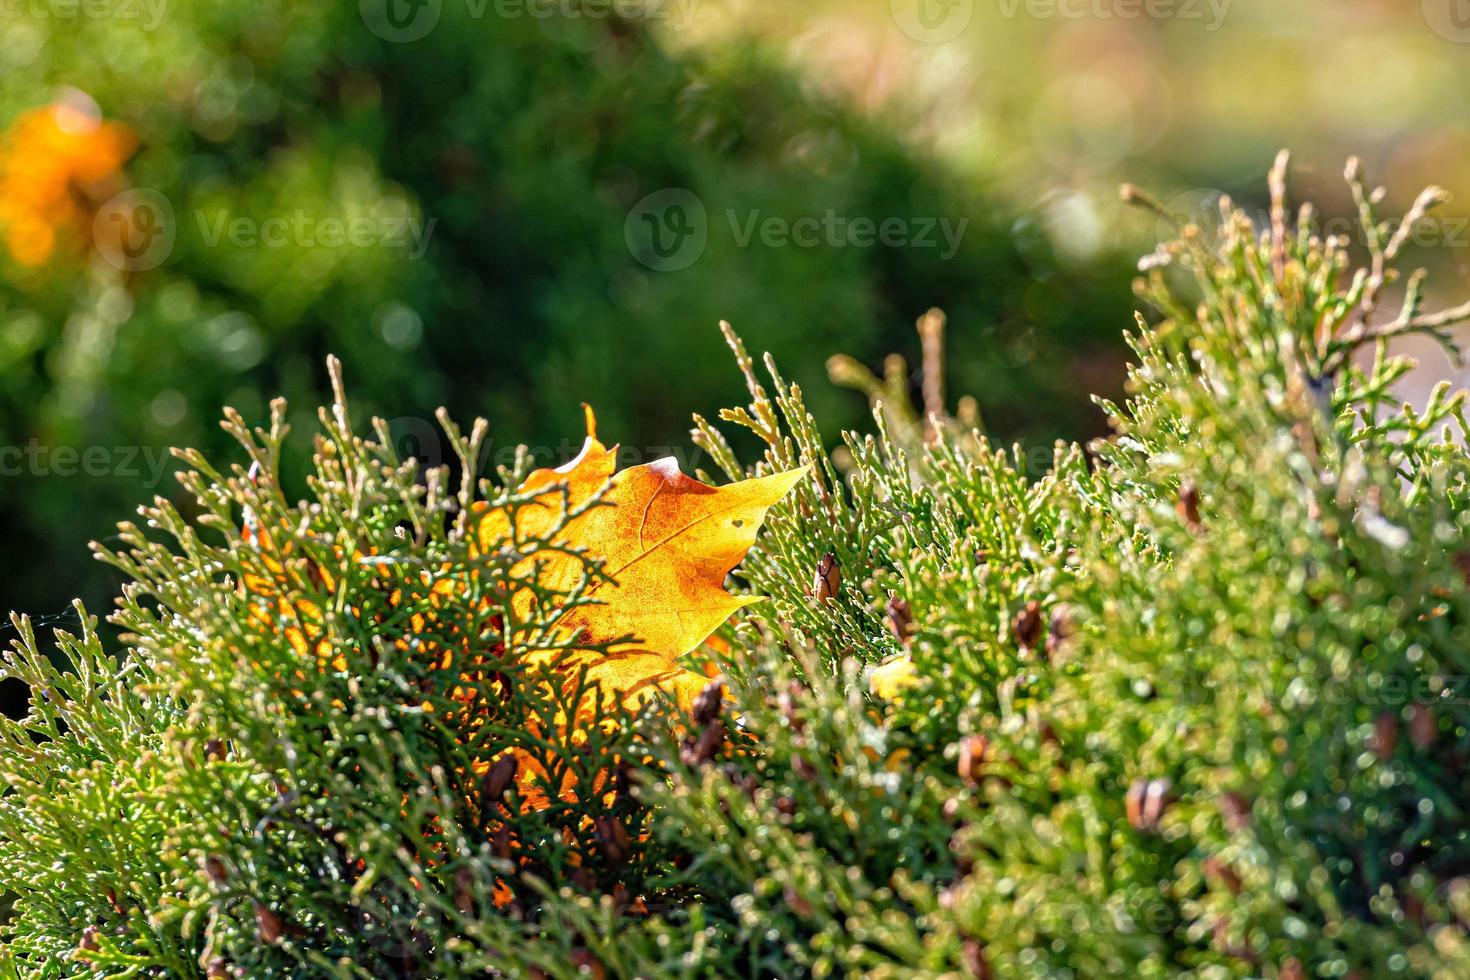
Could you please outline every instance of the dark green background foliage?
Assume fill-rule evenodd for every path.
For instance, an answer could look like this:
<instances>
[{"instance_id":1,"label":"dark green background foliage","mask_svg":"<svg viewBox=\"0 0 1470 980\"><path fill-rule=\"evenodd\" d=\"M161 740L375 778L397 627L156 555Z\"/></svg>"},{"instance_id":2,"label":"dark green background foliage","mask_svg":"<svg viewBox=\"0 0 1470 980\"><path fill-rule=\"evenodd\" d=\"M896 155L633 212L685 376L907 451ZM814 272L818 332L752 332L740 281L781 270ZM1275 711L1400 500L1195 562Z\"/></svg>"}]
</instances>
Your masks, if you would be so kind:
<instances>
[{"instance_id":1,"label":"dark green background foliage","mask_svg":"<svg viewBox=\"0 0 1470 980\"><path fill-rule=\"evenodd\" d=\"M1139 286L1155 319L1139 321L1128 402L1108 407L1116 435L1091 447L1059 443L1049 471L1030 477L1010 453L946 416L926 426L901 404L885 404L872 435L848 433L841 467L824 448L802 392L768 360L760 372L731 334L750 404L697 425L696 442L728 480L810 463L812 474L775 508L740 574L759 602L722 630L729 701L679 718L668 704L610 714L581 748L535 734L558 707L532 676L559 612L509 628L505 589L536 586L516 560L556 541L520 540L479 552L465 538L472 488L400 463L389 448L348 436L345 409L323 414L311 501L293 507L276 479L280 433L235 433L249 448L226 473L191 455L195 522L163 504L109 558L133 580L119 622L139 637L120 666L94 636L60 639L74 670L59 673L29 634L5 663L34 693L27 721L1 721L0 886L17 897L6 954L16 975L60 975L89 960L101 970L256 976L705 976L1459 978L1470 972L1470 782L1470 471L1464 396L1440 387L1421 411L1392 404L1392 387L1411 367L1387 342L1414 333L1441 340L1470 307L1427 314L1417 276L1399 313L1377 311L1396 251L1355 179L1374 265L1355 278L1338 246L1278 212L1272 233L1235 214L1215 241L1189 226ZM502 745L536 749L596 787L539 812L463 778L466 763ZM310 600L338 669L292 650L275 603L238 580L279 573L286 595ZM237 528L248 510L293 547L280 574ZM470 685L480 726L453 720L462 665L488 662L504 674ZM417 657L413 637L460 652L447 676ZM722 433L744 429L766 447L749 467ZM874 668L913 667L903 690L875 690ZM485 899L498 877L517 901L498 912ZM437 579L453 582L449 601L433 600ZM824 554L839 570L812 582Z\"/></svg>"},{"instance_id":2,"label":"dark green background foliage","mask_svg":"<svg viewBox=\"0 0 1470 980\"><path fill-rule=\"evenodd\" d=\"M755 43L671 56L640 21L474 16L470 5L446 2L438 28L414 43L386 43L366 28L355 4L204 2L170 5L154 30L114 19L7 18L0 60L0 122L51 99L60 85L81 88L142 141L126 172L134 186L161 191L174 211L178 242L162 267L123 278L105 264L56 263L39 273L0 263L0 442L117 450L106 476L8 476L0 488L0 532L11 551L28 555L0 578L6 606L55 613L76 593L101 603L113 582L83 560L83 546L146 495L177 491L130 474L129 447L224 446L213 419L225 403L258 420L275 392L304 407L321 401L323 355L340 354L364 408L397 418L406 445L423 436L434 406L492 419L498 449L523 440L549 456L575 449L584 400L596 406L607 433L642 454L685 443L689 410L711 411L734 395L715 324L729 318L759 347L777 352L815 394L828 438L855 420L861 403L818 382L826 356L844 351L872 364L889 351L914 347L911 323L931 305L951 314L951 384L984 395L989 423L1002 435L1087 435L1098 427L1082 379L1119 377L1115 328L1127 300L1119 265L1100 274L1059 264L1037 222L1000 204L985 187L957 179L875 121L819 99ZM725 211L739 215L931 218L969 222L956 256L945 262L942 248L737 247ZM422 259L390 247L239 246L215 236L227 221L364 216L399 216L432 231ZM631 255L623 230L630 207L665 186L691 188L709 211L710 243L701 260L681 272L651 272Z\"/></svg>"}]
</instances>

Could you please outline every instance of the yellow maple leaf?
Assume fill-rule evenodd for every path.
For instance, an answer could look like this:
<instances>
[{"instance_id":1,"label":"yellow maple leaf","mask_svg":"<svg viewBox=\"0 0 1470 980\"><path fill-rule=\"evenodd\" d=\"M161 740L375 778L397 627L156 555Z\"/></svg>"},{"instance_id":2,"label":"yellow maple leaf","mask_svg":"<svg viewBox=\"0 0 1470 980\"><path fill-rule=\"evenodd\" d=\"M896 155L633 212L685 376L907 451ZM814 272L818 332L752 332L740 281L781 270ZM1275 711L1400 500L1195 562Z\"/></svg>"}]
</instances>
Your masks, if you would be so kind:
<instances>
[{"instance_id":1,"label":"yellow maple leaf","mask_svg":"<svg viewBox=\"0 0 1470 980\"><path fill-rule=\"evenodd\" d=\"M535 470L518 489L534 501L512 513L486 507L478 525L479 545L487 550L518 539L554 537L601 561L612 581L594 583L586 594L597 603L569 610L557 625L580 634L586 643L612 643L605 655L586 655L589 679L625 700L645 697L654 686L667 690L686 708L709 678L680 668L677 660L703 642L732 614L757 598L731 596L723 582L751 548L767 511L805 475L804 468L715 488L682 473L672 457L616 471L616 452L598 441L593 413L587 409L588 436L578 457L560 468ZM542 563L536 580L543 587L569 593L579 585L586 570L583 558L565 552L541 551L526 560ZM525 590L513 599L516 615L529 616L536 596ZM601 504L576 514L601 492Z\"/></svg>"}]
</instances>

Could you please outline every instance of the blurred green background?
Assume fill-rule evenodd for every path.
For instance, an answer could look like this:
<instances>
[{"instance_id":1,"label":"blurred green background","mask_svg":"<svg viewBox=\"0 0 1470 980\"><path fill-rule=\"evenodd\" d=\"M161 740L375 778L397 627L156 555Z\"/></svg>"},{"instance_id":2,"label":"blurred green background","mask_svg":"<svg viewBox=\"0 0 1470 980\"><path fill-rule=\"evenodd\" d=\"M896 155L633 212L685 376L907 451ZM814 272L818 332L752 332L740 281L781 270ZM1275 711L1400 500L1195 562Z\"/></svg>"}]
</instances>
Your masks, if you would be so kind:
<instances>
[{"instance_id":1,"label":"blurred green background","mask_svg":"<svg viewBox=\"0 0 1470 980\"><path fill-rule=\"evenodd\" d=\"M725 318L805 388L830 436L864 421L864 400L825 381L825 358L841 351L878 369L891 350L918 361L914 320L932 305L949 313L948 388L977 396L991 434L1034 444L1101 431L1087 395L1121 390L1134 260L1157 242L1158 222L1117 202L1120 181L1141 183L1181 215L1204 214L1222 191L1259 208L1265 170L1281 145L1296 151L1298 191L1343 214L1342 160L1357 152L1401 214L1424 182L1441 183L1470 202L1470 2L1366 0L803 0L366 0L336 3L283 0L0 0L0 187L14 197L47 173L45 154L17 134L28 113L60 102L73 129L106 121L132 132L137 150L108 180L69 180L56 245L43 260L0 252L0 526L0 595L8 608L58 614L75 594L102 611L116 583L85 551L146 496L175 494L159 455L170 444L228 450L215 422L224 403L259 421L271 396L287 395L301 427L324 396L326 353L341 355L358 414L391 417L406 446L437 462L432 409L489 418L496 449L528 442L548 461L576 450L584 400L632 460L688 449L688 416L738 402L742 387L715 324ZM1470 236L1454 207L1420 251L1446 297L1470 293Z\"/></svg>"}]
</instances>

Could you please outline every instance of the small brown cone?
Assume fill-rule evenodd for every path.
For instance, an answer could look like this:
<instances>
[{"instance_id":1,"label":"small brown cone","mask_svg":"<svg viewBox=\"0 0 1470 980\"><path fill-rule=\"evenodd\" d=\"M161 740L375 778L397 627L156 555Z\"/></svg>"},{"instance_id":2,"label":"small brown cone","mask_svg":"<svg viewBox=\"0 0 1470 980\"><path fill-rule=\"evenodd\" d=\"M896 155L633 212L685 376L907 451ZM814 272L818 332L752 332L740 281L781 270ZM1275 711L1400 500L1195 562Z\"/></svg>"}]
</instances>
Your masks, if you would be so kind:
<instances>
[{"instance_id":1,"label":"small brown cone","mask_svg":"<svg viewBox=\"0 0 1470 980\"><path fill-rule=\"evenodd\" d=\"M1176 509L1179 516L1192 530L1197 532L1202 529L1200 509L1200 497L1196 485L1191 481L1186 481L1180 488Z\"/></svg>"},{"instance_id":2,"label":"small brown cone","mask_svg":"<svg viewBox=\"0 0 1470 980\"><path fill-rule=\"evenodd\" d=\"M987 958L983 944L976 939L966 939L962 947L961 955L966 976L975 980L993 980L994 975Z\"/></svg>"},{"instance_id":3,"label":"small brown cone","mask_svg":"<svg viewBox=\"0 0 1470 980\"><path fill-rule=\"evenodd\" d=\"M1125 797L1125 806L1128 822L1134 829L1155 834L1160 828L1162 819L1172 801L1171 790L1173 785L1166 779L1138 780L1131 785Z\"/></svg>"},{"instance_id":4,"label":"small brown cone","mask_svg":"<svg viewBox=\"0 0 1470 980\"><path fill-rule=\"evenodd\" d=\"M1408 725L1410 738L1414 745L1421 750L1427 750L1433 747L1437 740L1438 732L1438 721L1432 706L1415 703L1408 708Z\"/></svg>"},{"instance_id":5,"label":"small brown cone","mask_svg":"<svg viewBox=\"0 0 1470 980\"><path fill-rule=\"evenodd\" d=\"M1228 792L1220 798L1220 809L1226 829L1233 833L1239 832L1249 827L1251 820L1252 803L1242 794L1237 792Z\"/></svg>"},{"instance_id":6,"label":"small brown cone","mask_svg":"<svg viewBox=\"0 0 1470 980\"><path fill-rule=\"evenodd\" d=\"M260 939L268 945L274 945L280 942L284 935L284 926L279 916L271 909L257 901L253 903Z\"/></svg>"},{"instance_id":7,"label":"small brown cone","mask_svg":"<svg viewBox=\"0 0 1470 980\"><path fill-rule=\"evenodd\" d=\"M463 915L469 916L473 913L475 906L475 881L473 873L467 868L462 867L455 872L455 891L454 898L456 909Z\"/></svg>"},{"instance_id":8,"label":"small brown cone","mask_svg":"<svg viewBox=\"0 0 1470 980\"><path fill-rule=\"evenodd\" d=\"M1202 862L1202 869L1207 878L1237 895L1241 892L1243 885L1239 876L1227 862L1215 856L1209 856Z\"/></svg>"},{"instance_id":9,"label":"small brown cone","mask_svg":"<svg viewBox=\"0 0 1470 980\"><path fill-rule=\"evenodd\" d=\"M957 771L961 779L971 783L979 783L986 761L990 751L990 741L982 735L971 735L961 741L958 749Z\"/></svg>"},{"instance_id":10,"label":"small brown cone","mask_svg":"<svg viewBox=\"0 0 1470 980\"><path fill-rule=\"evenodd\" d=\"M491 766L482 781L482 798L485 804L493 804L499 802L515 778L518 768L517 758L510 754L503 754Z\"/></svg>"},{"instance_id":11,"label":"small brown cone","mask_svg":"<svg viewBox=\"0 0 1470 980\"><path fill-rule=\"evenodd\" d=\"M686 738L680 748L680 761L691 769L713 759L725 742L725 727L722 722L715 720L703 728L699 735Z\"/></svg>"},{"instance_id":12,"label":"small brown cone","mask_svg":"<svg viewBox=\"0 0 1470 980\"><path fill-rule=\"evenodd\" d=\"M1373 734L1370 739L1370 745L1377 759L1381 762L1388 762L1394 757L1398 744L1398 719L1392 711L1385 711L1375 718Z\"/></svg>"},{"instance_id":13,"label":"small brown cone","mask_svg":"<svg viewBox=\"0 0 1470 980\"><path fill-rule=\"evenodd\" d=\"M1031 651L1040 639L1042 620L1040 603L1032 599L1017 615L1012 622L1012 633L1017 646L1024 651Z\"/></svg>"},{"instance_id":14,"label":"small brown cone","mask_svg":"<svg viewBox=\"0 0 1470 980\"><path fill-rule=\"evenodd\" d=\"M704 727L709 725L718 718L724 701L724 684L718 680L712 680L704 687L696 698L692 706L692 717L696 726Z\"/></svg>"},{"instance_id":15,"label":"small brown cone","mask_svg":"<svg viewBox=\"0 0 1470 980\"><path fill-rule=\"evenodd\" d=\"M813 914L813 909L810 903L791 886L787 886L784 890L783 898L786 904L798 918L809 919Z\"/></svg>"},{"instance_id":16,"label":"small brown cone","mask_svg":"<svg viewBox=\"0 0 1470 980\"><path fill-rule=\"evenodd\" d=\"M834 553L828 552L820 559L816 567L812 591L813 596L818 603L832 600L840 594L842 581L841 570Z\"/></svg>"},{"instance_id":17,"label":"small brown cone","mask_svg":"<svg viewBox=\"0 0 1470 980\"><path fill-rule=\"evenodd\" d=\"M886 616L888 628L894 637L902 644L908 643L913 631L913 620L911 608L906 600L894 595L889 598L886 608Z\"/></svg>"},{"instance_id":18,"label":"small brown cone","mask_svg":"<svg viewBox=\"0 0 1470 980\"><path fill-rule=\"evenodd\" d=\"M202 862L203 869L210 881L217 886L223 886L228 880L227 870L221 859L213 855L207 855Z\"/></svg>"},{"instance_id":19,"label":"small brown cone","mask_svg":"<svg viewBox=\"0 0 1470 980\"><path fill-rule=\"evenodd\" d=\"M622 864L628 856L630 845L628 834L620 821L611 815L603 814L595 818L594 823L595 835L599 849L609 864L615 866Z\"/></svg>"}]
</instances>

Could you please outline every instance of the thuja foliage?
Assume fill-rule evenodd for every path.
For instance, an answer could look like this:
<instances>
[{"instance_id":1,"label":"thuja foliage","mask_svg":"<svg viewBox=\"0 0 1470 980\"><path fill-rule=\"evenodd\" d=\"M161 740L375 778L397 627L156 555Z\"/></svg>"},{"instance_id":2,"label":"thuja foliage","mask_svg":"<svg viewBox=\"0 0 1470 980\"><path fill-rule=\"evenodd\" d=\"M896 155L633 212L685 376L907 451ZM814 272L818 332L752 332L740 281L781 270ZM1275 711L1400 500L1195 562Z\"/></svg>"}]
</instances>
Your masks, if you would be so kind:
<instances>
[{"instance_id":1,"label":"thuja foliage","mask_svg":"<svg viewBox=\"0 0 1470 980\"><path fill-rule=\"evenodd\" d=\"M1447 335L1470 307L1425 313L1421 275L1407 277L1397 313L1382 313L1400 247L1440 193L1427 191L1402 227L1381 222L1355 165L1348 172L1368 243L1367 267L1354 272L1346 242L1319 235L1311 209L1287 212L1284 158L1273 173L1269 228L1223 206L1218 234L1190 227L1145 262L1128 402L1106 406L1116 434L1088 448L1059 444L1043 473L976 431L973 406L944 412L939 315L924 318L923 412L908 409L901 364L881 380L840 359L832 373L873 396L876 431L828 453L796 387L767 358L765 379L729 332L752 401L721 417L767 446L754 467L741 463L718 426L697 418L694 439L728 480L810 464L812 476L774 510L740 577L763 596L707 646L723 674L687 715L665 701L632 710L586 692L583 649L556 624L607 572L590 555L579 587L547 591L525 557L576 548L557 533L484 546L470 530L486 508L517 509L521 468L477 481L483 423L465 435L444 419L459 476L398 459L381 422L370 439L354 435L343 394L322 415L308 499L292 504L280 486L281 408L261 430L226 416L244 454L227 469L185 452L189 514L157 501L104 557L130 576L116 615L129 649L113 659L86 618L80 635L59 634L55 667L24 620L6 672L31 686L31 714L1 727L0 885L13 899L4 965L11 975L343 976L1458 977L1470 972L1470 585L1464 397L1439 387L1421 409L1395 404L1392 387L1412 366L1388 348L1402 334Z\"/></svg>"}]
</instances>

